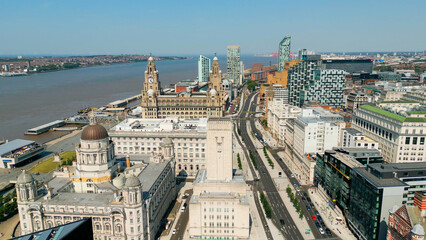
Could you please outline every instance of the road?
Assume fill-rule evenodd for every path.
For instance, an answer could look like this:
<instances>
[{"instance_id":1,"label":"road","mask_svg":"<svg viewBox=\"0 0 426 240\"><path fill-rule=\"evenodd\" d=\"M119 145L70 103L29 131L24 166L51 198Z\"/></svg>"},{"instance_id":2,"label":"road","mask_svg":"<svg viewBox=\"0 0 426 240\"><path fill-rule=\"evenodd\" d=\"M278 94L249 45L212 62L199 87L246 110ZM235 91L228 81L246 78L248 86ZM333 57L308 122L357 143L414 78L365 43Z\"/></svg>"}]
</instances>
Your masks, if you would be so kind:
<instances>
[{"instance_id":1,"label":"road","mask_svg":"<svg viewBox=\"0 0 426 240\"><path fill-rule=\"evenodd\" d=\"M302 240L303 238L296 225L283 202L267 169L257 152L256 148L248 134L250 134L247 129L246 118L249 117L250 112L254 112L255 106L251 101L255 102L256 98L255 94L249 95L244 104L242 113L240 117L239 126L241 130L241 136L247 148L251 151L254 156L258 166L259 177L259 181L254 181L253 188L254 196L255 194L256 205L260 214L262 223L264 227L268 239L273 239L269 229L264 215L261 209L261 206L257 197L257 191L264 192L272 208L272 217L271 219L274 224L282 233L285 239L298 239ZM245 151L246 158L249 163L249 165L254 177L257 176L247 153ZM285 223L283 226L280 222L281 218Z\"/></svg>"},{"instance_id":2,"label":"road","mask_svg":"<svg viewBox=\"0 0 426 240\"><path fill-rule=\"evenodd\" d=\"M193 193L193 190L191 189L189 190L184 191L190 195L185 199L186 206L185 211L182 213L181 214L174 228L176 229L176 234L173 234L171 238L171 240L181 240L184 238L185 230L186 230L189 219L189 211L188 209L189 201Z\"/></svg>"},{"instance_id":3,"label":"road","mask_svg":"<svg viewBox=\"0 0 426 240\"><path fill-rule=\"evenodd\" d=\"M302 186L302 191L298 193L296 192L295 196L296 196L305 215L308 223L312 232L316 239L340 239L334 235L328 236L325 234L321 234L316 226L316 222L322 224L318 220L314 222L311 216L314 215L319 215L313 204L312 204L307 200L307 196L304 193L309 190L308 187L310 186ZM301 186L296 178L292 177L292 173L278 155L277 153L279 150L271 148L268 144L265 144L267 149L276 160L291 182L295 182L297 186ZM256 133L259 136L263 137L262 133L258 131L255 125L255 121L252 117L250 120L250 124L252 131ZM254 112L256 108L253 103L249 111ZM255 102L257 101L252 101ZM325 228L324 229L325 232Z\"/></svg>"}]
</instances>

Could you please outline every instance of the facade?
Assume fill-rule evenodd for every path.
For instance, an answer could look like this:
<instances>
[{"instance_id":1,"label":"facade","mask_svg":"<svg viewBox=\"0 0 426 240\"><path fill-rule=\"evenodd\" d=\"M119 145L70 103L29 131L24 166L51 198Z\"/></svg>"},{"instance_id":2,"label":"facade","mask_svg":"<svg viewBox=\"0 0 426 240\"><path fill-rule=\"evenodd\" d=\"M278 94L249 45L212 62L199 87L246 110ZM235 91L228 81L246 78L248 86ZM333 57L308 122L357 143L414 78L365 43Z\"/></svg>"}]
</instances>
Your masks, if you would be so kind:
<instances>
[{"instance_id":1,"label":"facade","mask_svg":"<svg viewBox=\"0 0 426 240\"><path fill-rule=\"evenodd\" d=\"M109 130L109 134L114 144L114 150L118 157L130 156L135 163L144 159L149 159L151 155L157 155L162 152L160 145L166 138L172 142L176 165L175 171L177 176L182 176L194 178L200 169L205 169L207 125L207 118L196 119L188 119L184 120L176 117L170 117L165 119L127 119L116 125Z\"/></svg>"},{"instance_id":2,"label":"facade","mask_svg":"<svg viewBox=\"0 0 426 240\"><path fill-rule=\"evenodd\" d=\"M16 139L14 140L0 145L0 168L13 168L24 162L29 159L40 154L45 150L45 146L40 145L33 141L26 140L22 139Z\"/></svg>"},{"instance_id":3,"label":"facade","mask_svg":"<svg viewBox=\"0 0 426 240\"><path fill-rule=\"evenodd\" d=\"M348 113L354 113L358 108L358 107L367 103L368 103L368 95L364 93L358 92L352 92L354 93L349 93L346 100L346 108Z\"/></svg>"},{"instance_id":4,"label":"facade","mask_svg":"<svg viewBox=\"0 0 426 240\"><path fill-rule=\"evenodd\" d=\"M228 96L229 101L232 101L234 98L233 83L227 79L223 79L222 82L223 89L224 91Z\"/></svg>"},{"instance_id":5,"label":"facade","mask_svg":"<svg viewBox=\"0 0 426 240\"><path fill-rule=\"evenodd\" d=\"M373 61L369 59L328 59L322 61L323 65L324 65L325 69L336 69L343 70L351 74L354 73L372 73L373 69Z\"/></svg>"},{"instance_id":6,"label":"facade","mask_svg":"<svg viewBox=\"0 0 426 240\"><path fill-rule=\"evenodd\" d=\"M310 81L309 86L306 90L305 96L305 101L312 101L317 102L318 105L323 105L335 107L344 107L344 98L345 76L346 72L344 70L328 69L326 70L315 70L313 78Z\"/></svg>"},{"instance_id":7,"label":"facade","mask_svg":"<svg viewBox=\"0 0 426 240\"><path fill-rule=\"evenodd\" d=\"M289 68L288 72L287 87L289 91L289 104L300 107L303 106L305 99L305 93L309 88L310 82L314 80L314 70L318 70L321 62L321 55L302 55L304 60L296 64Z\"/></svg>"},{"instance_id":8,"label":"facade","mask_svg":"<svg viewBox=\"0 0 426 240\"><path fill-rule=\"evenodd\" d=\"M339 145L343 147L358 148L374 149L378 149L380 147L379 146L378 142L374 141L373 140L369 138L364 136L364 134L357 130L352 128L346 128L341 130L341 142Z\"/></svg>"},{"instance_id":9,"label":"facade","mask_svg":"<svg viewBox=\"0 0 426 240\"><path fill-rule=\"evenodd\" d=\"M139 165L130 166L130 160L124 166L115 161L114 144L110 139L105 128L92 123L83 130L80 143L76 148L77 161L72 166L64 167L53 174L53 179L41 186L37 185L33 177L24 171L18 178L16 184L17 199L22 235L42 230L90 217L92 220L93 238L97 240L110 239L122 240L155 239L161 225L161 221L169 206L176 197L176 186L174 168L174 160L172 154L172 146L166 142L161 145L162 153Z\"/></svg>"},{"instance_id":10,"label":"facade","mask_svg":"<svg viewBox=\"0 0 426 240\"><path fill-rule=\"evenodd\" d=\"M425 192L425 182L426 163L396 163L390 164L379 163L375 164L368 164L367 167L358 168L354 168L350 175L351 183L349 208L346 214L350 229L360 239L385 239L387 233L389 216L389 211L396 205L406 204L409 206L415 205L413 200L415 192Z\"/></svg>"},{"instance_id":11,"label":"facade","mask_svg":"<svg viewBox=\"0 0 426 240\"><path fill-rule=\"evenodd\" d=\"M352 128L353 128L361 132L366 136L379 143L379 147L382 153L384 160L388 162L426 162L425 139L426 119L425 115L410 115L408 111L407 117L370 105L362 105L355 114L352 119Z\"/></svg>"},{"instance_id":12,"label":"facade","mask_svg":"<svg viewBox=\"0 0 426 240\"><path fill-rule=\"evenodd\" d=\"M161 88L159 78L159 74L151 56L148 61L147 68L145 72L145 77L144 88L142 91L141 108L142 106L141 116L144 118L164 118L172 116L177 116L183 118L195 118L216 117L220 117L224 115L225 107L225 96L222 84L222 78L217 57L213 58L212 70L209 77L208 88L207 92L200 92L190 93L186 92L176 93L164 93Z\"/></svg>"},{"instance_id":13,"label":"facade","mask_svg":"<svg viewBox=\"0 0 426 240\"><path fill-rule=\"evenodd\" d=\"M301 113L301 109L297 107L287 104L279 98L268 102L268 111L267 115L268 123L268 127L270 130L273 137L278 140L278 143L283 146L286 141L286 130L287 120L294 119Z\"/></svg>"},{"instance_id":14,"label":"facade","mask_svg":"<svg viewBox=\"0 0 426 240\"><path fill-rule=\"evenodd\" d=\"M282 41L279 44L278 55L279 53L278 60L278 71L283 71L284 69L284 64L286 61L290 61L290 51L291 37L290 35L286 35Z\"/></svg>"},{"instance_id":15,"label":"facade","mask_svg":"<svg viewBox=\"0 0 426 240\"><path fill-rule=\"evenodd\" d=\"M389 227L388 225L386 240L397 240L401 239L408 240L423 240L425 235L424 230L426 226L426 215L422 214L418 206L409 206L403 205L400 207L396 206L389 211Z\"/></svg>"},{"instance_id":16,"label":"facade","mask_svg":"<svg viewBox=\"0 0 426 240\"><path fill-rule=\"evenodd\" d=\"M198 61L198 81L201 82L208 82L209 80L209 76L211 69L211 60L208 58L202 55L200 55Z\"/></svg>"},{"instance_id":17,"label":"facade","mask_svg":"<svg viewBox=\"0 0 426 240\"><path fill-rule=\"evenodd\" d=\"M235 82L239 82L241 77L242 72L241 71L241 60L240 46L228 46L227 49L227 78L232 81Z\"/></svg>"},{"instance_id":18,"label":"facade","mask_svg":"<svg viewBox=\"0 0 426 240\"><path fill-rule=\"evenodd\" d=\"M188 230L190 238L213 239L249 239L250 233L250 212L248 198L249 187L245 182L242 176L234 176L232 162L233 151L232 122L230 119L220 118L210 118L208 121L208 127L207 138L208 142L207 157L207 166L206 170L201 170L197 176L194 182L193 194L189 203L189 217Z\"/></svg>"}]
</instances>

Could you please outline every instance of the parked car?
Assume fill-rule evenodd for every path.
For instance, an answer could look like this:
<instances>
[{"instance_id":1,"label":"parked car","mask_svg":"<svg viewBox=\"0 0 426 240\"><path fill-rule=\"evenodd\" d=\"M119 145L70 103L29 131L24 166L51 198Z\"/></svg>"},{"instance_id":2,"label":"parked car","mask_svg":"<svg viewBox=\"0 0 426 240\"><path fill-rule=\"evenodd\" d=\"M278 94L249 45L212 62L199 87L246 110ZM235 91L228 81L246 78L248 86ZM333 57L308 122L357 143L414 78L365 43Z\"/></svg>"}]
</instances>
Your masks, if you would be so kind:
<instances>
[{"instance_id":1,"label":"parked car","mask_svg":"<svg viewBox=\"0 0 426 240\"><path fill-rule=\"evenodd\" d=\"M176 229L173 229L172 234L176 234Z\"/></svg>"},{"instance_id":2,"label":"parked car","mask_svg":"<svg viewBox=\"0 0 426 240\"><path fill-rule=\"evenodd\" d=\"M315 222L315 224L317 228L321 228L320 224L317 222Z\"/></svg>"},{"instance_id":3,"label":"parked car","mask_svg":"<svg viewBox=\"0 0 426 240\"><path fill-rule=\"evenodd\" d=\"M326 226L324 223L324 222L321 222L322 229L323 227L325 230Z\"/></svg>"},{"instance_id":4,"label":"parked car","mask_svg":"<svg viewBox=\"0 0 426 240\"><path fill-rule=\"evenodd\" d=\"M310 197L307 197L308 202L312 202L311 201Z\"/></svg>"},{"instance_id":5,"label":"parked car","mask_svg":"<svg viewBox=\"0 0 426 240\"><path fill-rule=\"evenodd\" d=\"M327 234L327 235L331 237L332 235L331 231L329 230L331 229L326 228L325 230Z\"/></svg>"},{"instance_id":6,"label":"parked car","mask_svg":"<svg viewBox=\"0 0 426 240\"><path fill-rule=\"evenodd\" d=\"M282 225L286 224L285 223L283 219L280 219L281 226Z\"/></svg>"},{"instance_id":7,"label":"parked car","mask_svg":"<svg viewBox=\"0 0 426 240\"><path fill-rule=\"evenodd\" d=\"M325 234L324 230L322 229L324 228L319 228L319 232L322 234Z\"/></svg>"},{"instance_id":8,"label":"parked car","mask_svg":"<svg viewBox=\"0 0 426 240\"><path fill-rule=\"evenodd\" d=\"M320 222L323 222L323 219L322 218L318 213L317 217Z\"/></svg>"},{"instance_id":9,"label":"parked car","mask_svg":"<svg viewBox=\"0 0 426 240\"><path fill-rule=\"evenodd\" d=\"M313 215L311 216L313 221L316 221L317 219L315 215Z\"/></svg>"},{"instance_id":10,"label":"parked car","mask_svg":"<svg viewBox=\"0 0 426 240\"><path fill-rule=\"evenodd\" d=\"M308 211L312 209L311 208L308 204L306 207L306 208Z\"/></svg>"}]
</instances>

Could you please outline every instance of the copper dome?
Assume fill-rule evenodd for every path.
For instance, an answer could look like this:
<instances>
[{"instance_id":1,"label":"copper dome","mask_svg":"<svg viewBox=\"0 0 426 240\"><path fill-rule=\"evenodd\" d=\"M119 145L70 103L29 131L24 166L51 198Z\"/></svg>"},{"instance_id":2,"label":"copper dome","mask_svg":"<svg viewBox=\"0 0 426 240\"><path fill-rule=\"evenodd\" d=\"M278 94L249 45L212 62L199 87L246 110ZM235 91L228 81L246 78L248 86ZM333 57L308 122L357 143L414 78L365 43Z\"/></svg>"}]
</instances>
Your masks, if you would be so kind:
<instances>
[{"instance_id":1,"label":"copper dome","mask_svg":"<svg viewBox=\"0 0 426 240\"><path fill-rule=\"evenodd\" d=\"M108 137L108 135L107 131L103 126L95 124L90 124L90 125L86 127L83 131L81 135L81 139L84 140L97 140L104 139Z\"/></svg>"}]
</instances>

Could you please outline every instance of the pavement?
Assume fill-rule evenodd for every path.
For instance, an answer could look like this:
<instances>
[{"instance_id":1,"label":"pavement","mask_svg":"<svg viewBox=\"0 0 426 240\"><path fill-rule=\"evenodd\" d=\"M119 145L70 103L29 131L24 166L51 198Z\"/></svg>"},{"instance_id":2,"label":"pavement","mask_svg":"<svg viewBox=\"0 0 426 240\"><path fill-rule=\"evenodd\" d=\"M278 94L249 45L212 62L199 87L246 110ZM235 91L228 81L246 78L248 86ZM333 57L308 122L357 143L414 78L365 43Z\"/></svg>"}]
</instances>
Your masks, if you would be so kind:
<instances>
[{"instance_id":1,"label":"pavement","mask_svg":"<svg viewBox=\"0 0 426 240\"><path fill-rule=\"evenodd\" d=\"M13 233L14 228L19 221L19 216L20 215L16 214L15 215L3 222L0 222L0 240L5 240L11 238L11 234Z\"/></svg>"}]
</instances>

